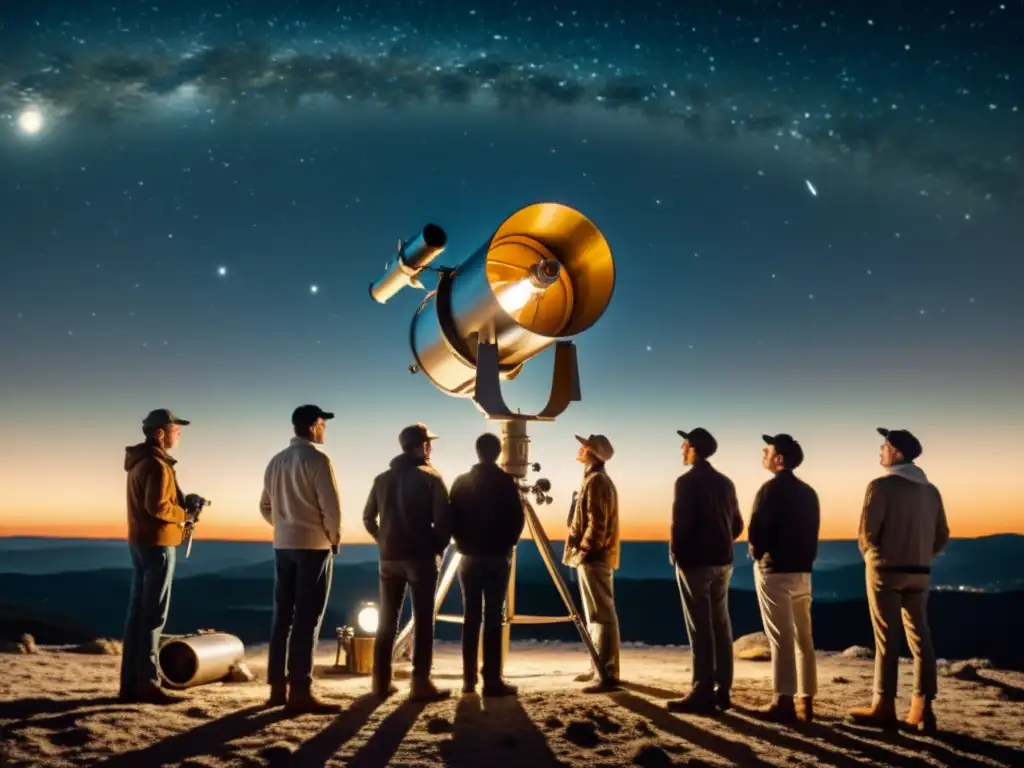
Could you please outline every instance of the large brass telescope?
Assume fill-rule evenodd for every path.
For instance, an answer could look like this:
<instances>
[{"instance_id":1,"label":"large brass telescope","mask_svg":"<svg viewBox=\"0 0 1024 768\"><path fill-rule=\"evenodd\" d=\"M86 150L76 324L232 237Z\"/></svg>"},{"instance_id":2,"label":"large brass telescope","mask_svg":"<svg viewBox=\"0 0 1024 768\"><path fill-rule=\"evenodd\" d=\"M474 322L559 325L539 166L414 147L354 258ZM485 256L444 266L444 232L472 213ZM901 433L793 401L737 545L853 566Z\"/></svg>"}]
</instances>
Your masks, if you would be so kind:
<instances>
[{"instance_id":1,"label":"large brass telescope","mask_svg":"<svg viewBox=\"0 0 1024 768\"><path fill-rule=\"evenodd\" d=\"M550 483L542 478L531 484L526 480L529 471L541 468L530 461L527 423L534 420L551 421L581 397L575 346L568 339L588 329L601 318L613 295L615 273L611 249L601 231L579 211L559 203L537 203L520 209L505 220L487 241L456 267L431 267L448 242L442 228L430 223L410 242L399 241L396 259L383 278L369 287L371 296L383 305L405 286L424 288L419 278L427 270L439 273L438 286L421 301L410 326L411 373L422 373L440 390L456 397L470 397L489 419L501 421L502 467L517 479L527 525L568 613L561 616L532 616L515 613L515 551L512 560L503 631L503 653L508 653L511 624L574 623L602 681L608 679L593 642L559 570L550 543L531 502L550 503ZM515 378L528 360L555 344L552 386L547 405L537 414L529 415L508 408L501 392L501 381ZM437 621L461 622L462 617L441 615L439 610L455 577L462 556L450 546L435 594L434 613ZM399 657L410 650L413 627L411 620L397 636L394 652Z\"/></svg>"},{"instance_id":2,"label":"large brass telescope","mask_svg":"<svg viewBox=\"0 0 1024 768\"><path fill-rule=\"evenodd\" d=\"M478 344L489 343L496 347L499 379L509 381L518 375L525 362L560 339L574 336L591 327L603 314L611 299L616 277L610 247L599 229L579 211L559 203L537 203L518 210L501 224L491 238L455 268L440 268L437 288L425 297L413 317L410 334L414 373L422 372L437 388L453 396L474 397L480 364ZM399 253L388 273L369 289L372 297L383 304L404 286L422 287L418 278L444 249L448 238L441 227L429 223L410 243L399 243Z\"/></svg>"}]
</instances>

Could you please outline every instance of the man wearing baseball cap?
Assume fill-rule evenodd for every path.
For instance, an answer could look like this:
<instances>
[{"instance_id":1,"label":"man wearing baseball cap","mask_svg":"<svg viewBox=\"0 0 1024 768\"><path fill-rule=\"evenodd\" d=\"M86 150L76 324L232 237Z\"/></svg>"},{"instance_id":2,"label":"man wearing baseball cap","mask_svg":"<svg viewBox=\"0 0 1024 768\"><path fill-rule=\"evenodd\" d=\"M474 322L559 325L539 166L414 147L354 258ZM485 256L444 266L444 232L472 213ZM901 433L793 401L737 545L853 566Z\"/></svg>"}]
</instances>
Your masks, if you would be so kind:
<instances>
[{"instance_id":1,"label":"man wearing baseball cap","mask_svg":"<svg viewBox=\"0 0 1024 768\"><path fill-rule=\"evenodd\" d=\"M577 571L584 614L588 629L606 674L604 679L583 689L585 693L599 693L617 690L619 686L620 629L614 600L613 577L620 558L619 515L617 490L606 470L606 463L614 456L614 450L608 438L600 433L585 437L575 435L578 444L577 461L584 465L583 480L571 503L563 562ZM576 677L576 682L589 682L595 675L594 668Z\"/></svg>"},{"instance_id":2,"label":"man wearing baseball cap","mask_svg":"<svg viewBox=\"0 0 1024 768\"><path fill-rule=\"evenodd\" d=\"M742 534L744 527L733 482L710 464L709 460L717 451L717 440L705 429L699 427L688 432L679 430L683 463L692 468L676 479L670 536L670 561L674 564L692 653L692 689L688 695L667 704L669 711L709 714L730 708L733 677L733 638L728 606L728 591L732 573L734 541Z\"/></svg>"},{"instance_id":3,"label":"man wearing baseball cap","mask_svg":"<svg viewBox=\"0 0 1024 768\"><path fill-rule=\"evenodd\" d=\"M860 522L858 543L865 560L867 595L875 639L875 674L872 706L850 711L849 716L859 724L891 728L897 726L896 701L902 624L914 661L914 686L912 702L905 724L924 733L934 733L937 728L932 703L937 694L937 666L926 610L931 564L947 545L950 535L942 499L938 490L914 462L923 452L920 441L907 430L879 428L878 432L884 439L880 452L880 462L886 474L868 484Z\"/></svg>"},{"instance_id":4,"label":"man wearing baseball cap","mask_svg":"<svg viewBox=\"0 0 1024 768\"><path fill-rule=\"evenodd\" d=\"M789 434L762 435L765 445L761 465L774 476L757 491L748 527L748 547L754 564L754 581L764 629L771 647L774 701L761 715L786 724L797 719L810 723L813 718L813 699L817 689L816 661L811 620L811 571L817 555L820 526L820 504L815 490L794 475L794 471L803 463L804 453L799 443Z\"/></svg>"},{"instance_id":5,"label":"man wearing baseball cap","mask_svg":"<svg viewBox=\"0 0 1024 768\"><path fill-rule=\"evenodd\" d=\"M333 711L337 708L321 701L312 692L313 658L332 582L334 559L340 545L341 527L340 497L332 462L324 450L326 423L335 415L311 404L297 407L292 414L293 435L288 446L271 458L265 471L260 507L261 516L274 528L275 580L274 605L268 661L268 680L271 690L268 706L284 706L292 713Z\"/></svg>"},{"instance_id":6,"label":"man wearing baseball cap","mask_svg":"<svg viewBox=\"0 0 1024 768\"><path fill-rule=\"evenodd\" d=\"M452 691L436 687L431 678L434 632L434 599L440 561L451 538L452 522L448 491L441 475L430 463L433 442L439 438L423 424L419 423L404 428L399 435L400 454L391 461L389 468L374 479L363 513L364 526L379 546L380 606L373 672L373 692L384 699L398 691L392 683L392 657L399 621L407 590L411 590L413 609L413 667L409 698L414 701L426 702L446 699Z\"/></svg>"},{"instance_id":7,"label":"man wearing baseball cap","mask_svg":"<svg viewBox=\"0 0 1024 768\"><path fill-rule=\"evenodd\" d=\"M133 568L133 578L122 653L119 697L122 701L168 704L177 702L181 699L162 688L158 664L158 656L163 630L167 621L176 559L176 547L182 543L185 522L194 518L194 513L186 509L186 499L178 484L175 468L176 461L169 453L180 441L181 427L189 425L189 421L179 418L167 408L150 411L142 421L143 442L126 448L124 467L127 474L127 502L128 542Z\"/></svg>"}]
</instances>

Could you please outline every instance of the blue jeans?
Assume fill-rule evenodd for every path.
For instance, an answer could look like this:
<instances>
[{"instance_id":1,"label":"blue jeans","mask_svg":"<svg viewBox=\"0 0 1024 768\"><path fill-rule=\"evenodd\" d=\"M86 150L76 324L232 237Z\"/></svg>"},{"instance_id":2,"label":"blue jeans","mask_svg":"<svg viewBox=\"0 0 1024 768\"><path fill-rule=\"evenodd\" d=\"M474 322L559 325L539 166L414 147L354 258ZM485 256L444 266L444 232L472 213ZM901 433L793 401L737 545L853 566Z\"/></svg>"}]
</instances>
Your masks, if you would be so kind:
<instances>
[{"instance_id":1,"label":"blue jeans","mask_svg":"<svg viewBox=\"0 0 1024 768\"><path fill-rule=\"evenodd\" d=\"M176 548L168 546L149 546L129 544L134 572L123 644L120 689L123 694L135 694L153 686L160 686L158 658L162 634L168 617L172 583L176 560Z\"/></svg>"},{"instance_id":2,"label":"blue jeans","mask_svg":"<svg viewBox=\"0 0 1024 768\"><path fill-rule=\"evenodd\" d=\"M315 651L332 581L334 560L334 553L330 550L275 549L275 585L273 618L268 659L268 682L276 687L288 683L291 688L309 690L311 686Z\"/></svg>"}]
</instances>

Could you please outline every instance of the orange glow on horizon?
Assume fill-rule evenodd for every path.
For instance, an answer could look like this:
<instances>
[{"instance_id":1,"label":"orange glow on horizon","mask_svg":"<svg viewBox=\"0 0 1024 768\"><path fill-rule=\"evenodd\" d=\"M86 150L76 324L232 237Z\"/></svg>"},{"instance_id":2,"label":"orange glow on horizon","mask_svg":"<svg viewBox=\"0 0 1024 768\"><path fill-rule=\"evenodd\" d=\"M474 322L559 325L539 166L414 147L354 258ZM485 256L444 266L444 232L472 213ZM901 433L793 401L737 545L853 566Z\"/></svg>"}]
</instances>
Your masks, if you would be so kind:
<instances>
[{"instance_id":1,"label":"orange glow on horizon","mask_svg":"<svg viewBox=\"0 0 1024 768\"><path fill-rule=\"evenodd\" d=\"M53 445L29 433L21 442L0 447L0 463L6 468L0 495L0 536L80 537L118 539L125 536L125 475L121 465L125 441L107 435L78 457L56 483L48 472L53 460ZM1024 475L1019 471L1024 455L1009 439L1016 434L1009 426L987 428L992 445L1008 447L988 453L963 453L954 432L939 430L929 441L928 460L921 465L942 494L953 538L972 538L999 533L1024 533ZM219 443L193 441L176 450L179 480L186 490L196 489L214 501L201 520L196 540L272 541L272 532L257 510L266 459L285 443L279 436L254 427L252 433L239 434L228 451ZM883 473L878 464L878 439L869 432L853 443L836 438L825 425L816 433L808 430L803 441L810 458L797 473L817 490L822 507L822 540L854 540L867 482ZM676 445L657 451L631 447L646 438L646 428L622 432L609 472L619 491L622 535L626 541L664 541L668 534L674 480L683 470ZM338 475L343 514L343 543L370 543L360 517L372 477L386 466L395 452L390 437L369 429L365 439L343 438L327 445ZM536 509L551 542L564 538L569 499L581 480L573 431L587 431L570 423L546 434L539 426L530 453L545 460L543 475L552 481L554 503ZM769 475L760 467L761 439L747 431L732 433L723 429L718 437L722 447L712 463L734 481L743 518L748 521L756 491ZM480 425L467 423L449 430L433 462L447 482L466 470Z\"/></svg>"},{"instance_id":2,"label":"orange glow on horizon","mask_svg":"<svg viewBox=\"0 0 1024 768\"><path fill-rule=\"evenodd\" d=\"M35 514L18 519L4 514L4 522L0 523L0 537L13 537L17 536L54 538L123 539L126 534L126 525L120 521L74 522L41 526L37 521L45 515ZM1024 534L1024 521L1018 511L1008 506L1004 509L988 508L988 518L959 518L950 520L953 538L974 538L996 534ZM223 524L203 522L197 530L196 540L255 542L272 542L272 529L261 521L256 524ZM666 522L650 520L634 522L623 526L623 541L667 541ZM821 540L851 540L856 538L856 519L845 518L823 522ZM362 527L361 522L343 521L343 544L371 544L372 540ZM544 513L540 518L550 541L561 541L564 536L564 521L560 527ZM746 523L750 515L746 511L742 514ZM530 538L527 530L523 538ZM746 540L745 532L741 539Z\"/></svg>"}]
</instances>

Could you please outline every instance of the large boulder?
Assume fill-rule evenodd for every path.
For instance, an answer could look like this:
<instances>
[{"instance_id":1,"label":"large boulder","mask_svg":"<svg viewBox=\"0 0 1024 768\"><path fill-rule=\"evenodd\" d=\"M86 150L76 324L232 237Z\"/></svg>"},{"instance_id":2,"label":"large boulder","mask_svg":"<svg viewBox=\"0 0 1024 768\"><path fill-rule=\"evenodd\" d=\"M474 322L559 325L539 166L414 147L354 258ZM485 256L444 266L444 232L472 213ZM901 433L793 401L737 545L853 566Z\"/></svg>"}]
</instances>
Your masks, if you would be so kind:
<instances>
[{"instance_id":1,"label":"large boulder","mask_svg":"<svg viewBox=\"0 0 1024 768\"><path fill-rule=\"evenodd\" d=\"M20 636L20 639L15 641L5 640L0 640L0 652L14 654L34 654L39 652L39 649L34 638L31 634L25 633Z\"/></svg>"},{"instance_id":2,"label":"large boulder","mask_svg":"<svg viewBox=\"0 0 1024 768\"><path fill-rule=\"evenodd\" d=\"M122 655L122 642L117 640L105 638L96 638L96 639L80 644L73 648L73 652L87 654L117 656Z\"/></svg>"},{"instance_id":3,"label":"large boulder","mask_svg":"<svg viewBox=\"0 0 1024 768\"><path fill-rule=\"evenodd\" d=\"M763 631L742 636L735 640L733 645L735 658L752 661L771 661L770 645L767 636Z\"/></svg>"},{"instance_id":4,"label":"large boulder","mask_svg":"<svg viewBox=\"0 0 1024 768\"><path fill-rule=\"evenodd\" d=\"M842 656L849 659L874 659L874 652L872 649L862 646L855 646L857 645L847 648L842 652Z\"/></svg>"}]
</instances>

